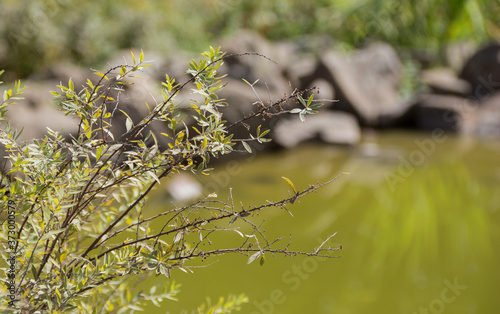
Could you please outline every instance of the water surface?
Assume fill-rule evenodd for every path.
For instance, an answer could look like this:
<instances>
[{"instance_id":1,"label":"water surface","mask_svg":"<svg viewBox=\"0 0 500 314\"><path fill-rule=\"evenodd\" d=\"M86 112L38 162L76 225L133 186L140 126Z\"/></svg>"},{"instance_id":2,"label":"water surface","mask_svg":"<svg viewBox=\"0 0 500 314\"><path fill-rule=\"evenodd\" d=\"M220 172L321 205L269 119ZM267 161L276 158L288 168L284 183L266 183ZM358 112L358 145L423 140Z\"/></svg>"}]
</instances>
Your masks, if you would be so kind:
<instances>
[{"instance_id":1,"label":"water surface","mask_svg":"<svg viewBox=\"0 0 500 314\"><path fill-rule=\"evenodd\" d=\"M173 271L173 278L183 286L178 302L166 301L161 309L151 307L150 311L178 313L182 309L192 311L209 297L216 302L220 296L244 293L251 299L243 308L242 313L498 313L500 309L500 244L500 141L458 138L448 134L389 132L365 136L365 142L356 149L310 144L291 151L261 154L254 158L240 159L229 167L222 165L204 182L224 200L230 186L233 190L233 197L248 206L287 197L290 189L280 176L289 177L298 189L304 189L310 184L326 181L344 171L351 173L288 208L295 214L293 218L283 210L271 209L256 217L256 222L265 219L264 227L269 238L284 236L292 235L292 249L312 250L329 235L336 232L329 245L333 247L342 245L337 258L327 260L303 257L286 257L266 255L266 263L261 267L258 262L247 265L247 256L235 255L209 259L203 263L219 261L210 267L195 269L194 275ZM226 243L231 246L237 238L236 234ZM164 277L154 279L156 284L165 282Z\"/></svg>"}]
</instances>

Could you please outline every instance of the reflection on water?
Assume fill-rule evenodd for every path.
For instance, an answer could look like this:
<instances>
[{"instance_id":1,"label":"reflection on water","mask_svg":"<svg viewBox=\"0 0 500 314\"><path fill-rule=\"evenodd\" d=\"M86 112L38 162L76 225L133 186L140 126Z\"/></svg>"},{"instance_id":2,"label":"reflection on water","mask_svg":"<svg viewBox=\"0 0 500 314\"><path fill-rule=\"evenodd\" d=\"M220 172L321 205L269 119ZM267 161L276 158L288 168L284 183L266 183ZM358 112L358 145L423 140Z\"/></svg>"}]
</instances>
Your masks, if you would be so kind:
<instances>
[{"instance_id":1,"label":"reflection on water","mask_svg":"<svg viewBox=\"0 0 500 314\"><path fill-rule=\"evenodd\" d=\"M439 141L430 134L411 134L390 133L379 135L358 148L352 149L321 146L306 146L293 151L260 156L251 162L241 162L241 172L229 179L234 196L247 204L256 204L268 200L276 200L288 195L287 185L279 177L285 176L293 180L297 188L305 188L310 183L325 181L343 171L352 173L289 208L295 217L291 217L283 211L269 211L258 218L266 218L265 227L269 237L292 235L294 249L312 249L330 234L338 232L330 243L332 247L342 244L341 258L331 259L267 257L265 266L247 265L245 256L226 256L208 268L196 269L194 274L173 273L174 280L183 284L179 302L167 301L159 312L164 313L167 307L173 314L182 309L194 310L208 296L213 300L229 294L245 293L251 298L242 313L495 313L499 310L500 266L500 143L458 139L446 134Z\"/></svg>"}]
</instances>

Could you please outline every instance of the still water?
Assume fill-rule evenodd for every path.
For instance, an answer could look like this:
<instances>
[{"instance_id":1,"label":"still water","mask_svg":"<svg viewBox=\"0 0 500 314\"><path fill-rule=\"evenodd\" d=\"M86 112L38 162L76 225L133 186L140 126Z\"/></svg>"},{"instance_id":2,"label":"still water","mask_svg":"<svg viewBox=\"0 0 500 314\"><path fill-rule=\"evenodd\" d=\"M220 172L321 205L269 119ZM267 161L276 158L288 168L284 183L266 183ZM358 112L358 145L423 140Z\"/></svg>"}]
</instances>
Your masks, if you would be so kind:
<instances>
[{"instance_id":1,"label":"still water","mask_svg":"<svg viewBox=\"0 0 500 314\"><path fill-rule=\"evenodd\" d=\"M288 207L294 217L279 209L271 209L255 218L257 222L265 219L263 226L268 238L285 236L284 246L292 234L291 249L311 251L330 234L337 233L328 244L333 247L343 245L336 258L326 260L304 257L267 256L263 267L257 262L247 265L248 256L236 255L208 259L205 263L217 262L210 267L194 269L194 275L177 271L172 273L173 279L182 285L178 301L164 301L162 308L148 307L150 313L178 313L183 309L190 313L208 297L215 303L220 296L245 293L250 301L241 309L243 313L500 313L500 142L489 140L479 141L442 134L392 132L367 135L363 144L356 148L347 148L310 144L291 151L261 154L254 158L242 158L228 168L224 164L203 181L225 201L229 187L233 188L233 197L248 206L288 197L290 188L281 176L289 177L298 189L304 189L310 184L326 181L345 171L351 173ZM159 276L147 284L162 284L166 280Z\"/></svg>"}]
</instances>

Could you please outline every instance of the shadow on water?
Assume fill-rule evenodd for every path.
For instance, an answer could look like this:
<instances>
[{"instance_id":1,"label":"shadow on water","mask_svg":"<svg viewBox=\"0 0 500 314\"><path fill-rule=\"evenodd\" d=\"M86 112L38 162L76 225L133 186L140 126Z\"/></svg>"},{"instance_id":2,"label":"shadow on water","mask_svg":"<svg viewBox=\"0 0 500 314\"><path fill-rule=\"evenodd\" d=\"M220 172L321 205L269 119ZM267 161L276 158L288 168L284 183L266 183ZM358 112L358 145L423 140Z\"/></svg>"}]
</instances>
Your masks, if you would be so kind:
<instances>
[{"instance_id":1,"label":"shadow on water","mask_svg":"<svg viewBox=\"0 0 500 314\"><path fill-rule=\"evenodd\" d=\"M203 263L219 262L209 267L196 269L194 274L173 273L174 280L182 284L179 302L166 301L161 309L151 307L149 311L178 313L180 309L194 310L208 296L214 300L223 295L245 293L251 300L243 309L242 313L494 313L500 306L497 292L500 287L500 231L500 143L484 143L449 137L443 142L425 150L422 145L428 137L424 134L387 133L381 135L357 149L344 149L320 146L306 146L290 152L261 156L241 167L241 172L229 180L235 196L246 204L256 204L267 199L275 200L288 195L287 186L279 177L285 176L293 180L297 187L304 188L310 183L326 180L343 171L349 171L351 175L343 178L290 208L295 217L291 217L283 211L275 210L262 214L269 237L293 235L293 248L305 250L312 249L330 234L338 232L330 242L331 247L342 245L341 258L333 259L268 257L264 266L246 264L246 256L230 256L208 260ZM165 281L159 276L155 284ZM224 191L218 196L225 199Z\"/></svg>"}]
</instances>

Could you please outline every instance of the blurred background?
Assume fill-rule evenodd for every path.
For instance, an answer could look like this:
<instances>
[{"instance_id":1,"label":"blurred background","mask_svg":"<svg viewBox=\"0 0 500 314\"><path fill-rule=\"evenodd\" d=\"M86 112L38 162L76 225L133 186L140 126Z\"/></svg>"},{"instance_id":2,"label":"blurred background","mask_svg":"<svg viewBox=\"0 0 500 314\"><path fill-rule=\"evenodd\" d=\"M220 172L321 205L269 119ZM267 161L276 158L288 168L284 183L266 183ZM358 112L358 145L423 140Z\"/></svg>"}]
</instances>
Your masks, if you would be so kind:
<instances>
[{"instance_id":1,"label":"blurred background","mask_svg":"<svg viewBox=\"0 0 500 314\"><path fill-rule=\"evenodd\" d=\"M9 85L19 78L29 86L24 99L10 109L9 117L14 127L25 128L22 139L40 138L48 126L70 134L75 131L76 123L56 110L49 91L70 78L80 87L91 74L91 68L102 70L119 63L141 48L154 65L131 87L121 104L139 118L146 102L153 103L166 73L184 82L187 63L210 45L231 53L258 52L274 60L276 64L259 57L230 58L222 70L229 77L223 96L230 104L224 115L230 123L252 110L257 97L241 78L252 82L260 78L254 89L263 100L277 99L298 89L316 86L326 106L319 115L308 116L303 124L296 115L263 122L274 141L270 146L254 148L254 155L234 154L233 159L218 162L215 173L203 180L188 176L170 179L151 197L150 208L154 213L214 191L223 200L231 187L235 198L250 206L288 196L288 187L280 177L289 177L300 190L317 181L326 181L344 171L351 173L289 208L295 217L279 210L262 213L269 238L292 235L294 249L311 250L333 233L338 232L328 245L343 247L337 259L267 257L265 265L247 264L246 256L228 256L203 262L211 267L194 269L194 275L174 271L171 278L182 285L179 301L165 300L160 308L149 306L148 313L192 311L208 297L215 303L220 296L244 293L250 298L242 313L495 313L499 312L500 258L500 0L349 1L241 0L144 1L0 0L0 69L6 70L2 78ZM145 287L167 283L160 276L141 283ZM239 243L236 235L221 239L221 246Z\"/></svg>"}]
</instances>

